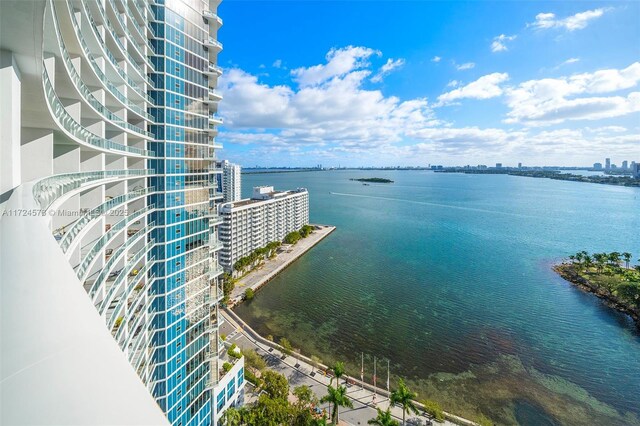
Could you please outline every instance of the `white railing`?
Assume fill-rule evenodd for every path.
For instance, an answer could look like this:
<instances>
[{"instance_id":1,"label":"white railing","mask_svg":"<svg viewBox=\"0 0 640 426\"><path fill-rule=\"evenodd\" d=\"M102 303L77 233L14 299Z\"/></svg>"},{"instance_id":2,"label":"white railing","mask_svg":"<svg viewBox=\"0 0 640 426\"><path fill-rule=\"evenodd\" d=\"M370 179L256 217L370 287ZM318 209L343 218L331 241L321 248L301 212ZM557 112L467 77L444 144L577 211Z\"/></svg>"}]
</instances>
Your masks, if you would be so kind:
<instances>
[{"instance_id":1,"label":"white railing","mask_svg":"<svg viewBox=\"0 0 640 426\"><path fill-rule=\"evenodd\" d=\"M105 179L120 177L128 178L155 174L155 171L150 169L129 169L127 170L112 170L85 172L59 174L42 179L35 183L33 190L33 194L41 208L45 209L49 207L53 201L68 192L81 187L84 183Z\"/></svg>"}]
</instances>

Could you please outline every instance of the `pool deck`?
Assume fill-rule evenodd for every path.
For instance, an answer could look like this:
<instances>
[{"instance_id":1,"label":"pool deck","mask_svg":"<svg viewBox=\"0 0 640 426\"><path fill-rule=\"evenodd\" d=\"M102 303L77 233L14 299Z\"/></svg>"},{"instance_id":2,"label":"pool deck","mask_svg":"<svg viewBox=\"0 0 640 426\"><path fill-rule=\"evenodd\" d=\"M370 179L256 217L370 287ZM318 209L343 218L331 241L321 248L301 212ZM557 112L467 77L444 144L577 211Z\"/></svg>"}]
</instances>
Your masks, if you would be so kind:
<instances>
[{"instance_id":1,"label":"pool deck","mask_svg":"<svg viewBox=\"0 0 640 426\"><path fill-rule=\"evenodd\" d=\"M256 291L271 280L290 265L334 231L337 228L334 226L311 224L314 228L313 232L305 238L300 239L294 246L284 245L279 250L276 258L267 260L260 266L248 273L236 282L235 287L230 296L230 307L242 303L245 291L250 288Z\"/></svg>"}]
</instances>

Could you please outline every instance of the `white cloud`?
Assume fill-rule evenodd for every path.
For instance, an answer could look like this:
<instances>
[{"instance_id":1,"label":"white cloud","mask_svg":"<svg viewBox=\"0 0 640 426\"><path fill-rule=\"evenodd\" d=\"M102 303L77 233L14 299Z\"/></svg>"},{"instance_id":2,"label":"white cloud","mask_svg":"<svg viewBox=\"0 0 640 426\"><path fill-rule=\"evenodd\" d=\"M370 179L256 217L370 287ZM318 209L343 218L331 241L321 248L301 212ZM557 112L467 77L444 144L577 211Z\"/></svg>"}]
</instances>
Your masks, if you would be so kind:
<instances>
[{"instance_id":1,"label":"white cloud","mask_svg":"<svg viewBox=\"0 0 640 426\"><path fill-rule=\"evenodd\" d=\"M456 68L458 70L467 70L471 69L475 67L475 63L471 62L470 62L459 65L457 65Z\"/></svg>"},{"instance_id":2,"label":"white cloud","mask_svg":"<svg viewBox=\"0 0 640 426\"><path fill-rule=\"evenodd\" d=\"M569 77L543 79L526 81L507 91L507 104L511 109L507 115L506 123L522 123L530 125L544 125L561 123L567 120L593 120L620 116L635 112L640 110L640 92L632 92L626 95L617 96L577 97L579 95L592 95L608 93L633 88L640 82L640 62L635 62L623 70L612 69L602 70L591 73L576 74Z\"/></svg>"},{"instance_id":3,"label":"white cloud","mask_svg":"<svg viewBox=\"0 0 640 426\"><path fill-rule=\"evenodd\" d=\"M280 59L278 59L274 61L272 65L275 68L281 68L282 66L282 60Z\"/></svg>"},{"instance_id":4,"label":"white cloud","mask_svg":"<svg viewBox=\"0 0 640 426\"><path fill-rule=\"evenodd\" d=\"M371 79L372 82L381 82L384 76L388 75L392 71L404 65L406 60L400 59L394 60L390 58L380 69L378 73L373 77Z\"/></svg>"},{"instance_id":5,"label":"white cloud","mask_svg":"<svg viewBox=\"0 0 640 426\"><path fill-rule=\"evenodd\" d=\"M431 61L436 63L440 62L442 58L439 56L434 56L431 60Z\"/></svg>"},{"instance_id":6,"label":"white cloud","mask_svg":"<svg viewBox=\"0 0 640 426\"><path fill-rule=\"evenodd\" d=\"M600 17L605 13L606 9L602 8L581 12L563 19L558 19L554 13L539 13L536 17L535 22L528 25L535 28L540 29L561 28L569 31L573 31L586 28L588 26L589 22Z\"/></svg>"},{"instance_id":7,"label":"white cloud","mask_svg":"<svg viewBox=\"0 0 640 426\"><path fill-rule=\"evenodd\" d=\"M460 85L461 83L460 81L456 80L451 80L447 85L447 87L456 87Z\"/></svg>"},{"instance_id":8,"label":"white cloud","mask_svg":"<svg viewBox=\"0 0 640 426\"><path fill-rule=\"evenodd\" d=\"M307 68L303 67L291 70L291 73L295 80L302 86L312 86L322 84L335 77L342 77L355 70L367 67L369 64L367 59L373 55L380 55L380 52L369 48L349 46L341 49L332 49L326 54L327 63L313 66Z\"/></svg>"},{"instance_id":9,"label":"white cloud","mask_svg":"<svg viewBox=\"0 0 640 426\"><path fill-rule=\"evenodd\" d=\"M611 152L631 158L639 154L640 140L637 127L628 129L609 122L576 129L539 130L535 125L560 123L571 120L604 118L640 110L640 91L633 91L640 81L640 62L621 69L610 69L553 79L531 80L507 88L507 73L488 74L466 85L451 82L452 90L440 96L438 104L450 103L464 98L485 99L503 96L508 108L507 121L518 125L511 128L460 126L439 120L425 98L402 100L365 87L373 72L365 59L376 53L372 49L360 48L349 56L355 60L339 67L331 62L345 49L334 49L323 64L301 69L288 84L270 85L260 81L260 77L236 68L228 69L220 78L219 87L225 96L219 111L225 119L225 127L218 137L236 157L252 165L306 165L317 162L348 165L424 164L437 162L485 164L499 160L517 159L532 164L564 163L564 159L571 157L574 163L592 164L594 157L603 157ZM242 154L234 153L233 145L243 145Z\"/></svg>"},{"instance_id":10,"label":"white cloud","mask_svg":"<svg viewBox=\"0 0 640 426\"><path fill-rule=\"evenodd\" d=\"M503 94L503 89L500 85L509 79L509 75L506 73L493 73L481 77L475 81L464 86L443 94L438 97L438 106L450 103L457 100L465 98L478 99L487 99L497 97Z\"/></svg>"},{"instance_id":11,"label":"white cloud","mask_svg":"<svg viewBox=\"0 0 640 426\"><path fill-rule=\"evenodd\" d=\"M362 86L371 73L362 60L376 52L370 49L360 48L348 48L331 51L327 58L327 63L297 70L293 79L299 83L297 88L284 85L272 86L261 83L257 77L238 69L228 70L220 79L219 88L225 96L225 102L220 105L220 112L225 120L225 126L233 131L223 136L233 143L266 143L272 145L279 141L296 144L318 145L337 141L343 146L350 144L370 145L400 140L405 132L411 129L438 123L433 120L433 113L424 98L401 101L395 97L386 97L378 90L365 90ZM401 59L385 63L387 71L399 66ZM356 49L347 55L346 50Z\"/></svg>"},{"instance_id":12,"label":"white cloud","mask_svg":"<svg viewBox=\"0 0 640 426\"><path fill-rule=\"evenodd\" d=\"M491 47L491 51L495 53L496 52L506 51L508 50L507 46L507 42L515 40L517 36L516 35L508 36L504 35L506 34L502 34L494 38Z\"/></svg>"}]
</instances>

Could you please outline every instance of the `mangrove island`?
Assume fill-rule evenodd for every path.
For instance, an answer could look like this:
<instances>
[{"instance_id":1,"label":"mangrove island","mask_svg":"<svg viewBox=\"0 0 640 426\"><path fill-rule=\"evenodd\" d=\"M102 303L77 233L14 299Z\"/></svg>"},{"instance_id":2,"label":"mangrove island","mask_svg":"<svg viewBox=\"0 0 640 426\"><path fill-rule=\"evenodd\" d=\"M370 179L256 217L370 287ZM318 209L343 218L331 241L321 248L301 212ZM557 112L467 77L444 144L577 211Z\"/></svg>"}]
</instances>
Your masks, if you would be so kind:
<instances>
[{"instance_id":1,"label":"mangrove island","mask_svg":"<svg viewBox=\"0 0 640 426\"><path fill-rule=\"evenodd\" d=\"M375 177L373 178L352 178L349 180L354 181L355 181L371 183L393 183L394 181L389 179L383 178L379 178Z\"/></svg>"},{"instance_id":2,"label":"mangrove island","mask_svg":"<svg viewBox=\"0 0 640 426\"><path fill-rule=\"evenodd\" d=\"M581 251L573 255L569 256L569 260L554 266L554 270L563 278L585 291L592 293L600 298L609 306L632 317L640 329L640 265L631 266L633 255L627 252L596 253L591 255L585 251Z\"/></svg>"}]
</instances>

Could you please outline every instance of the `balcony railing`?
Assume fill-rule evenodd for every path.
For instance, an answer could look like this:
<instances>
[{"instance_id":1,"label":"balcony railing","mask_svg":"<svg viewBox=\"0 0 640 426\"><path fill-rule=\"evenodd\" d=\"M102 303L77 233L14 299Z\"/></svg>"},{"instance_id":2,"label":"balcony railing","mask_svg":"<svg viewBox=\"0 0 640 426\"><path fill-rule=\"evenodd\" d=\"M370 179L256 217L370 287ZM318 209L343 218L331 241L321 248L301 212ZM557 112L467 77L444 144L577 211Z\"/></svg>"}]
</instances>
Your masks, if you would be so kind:
<instances>
[{"instance_id":1,"label":"balcony railing","mask_svg":"<svg viewBox=\"0 0 640 426\"><path fill-rule=\"evenodd\" d=\"M222 44L214 38L213 37L209 37L203 41L207 46L214 47L218 49L218 50L222 50Z\"/></svg>"},{"instance_id":2,"label":"balcony railing","mask_svg":"<svg viewBox=\"0 0 640 426\"><path fill-rule=\"evenodd\" d=\"M42 74L44 87L48 103L52 114L60 126L62 127L72 135L88 144L104 150L115 151L119 151L126 154L133 154L143 156L156 156L153 151L125 145L98 136L88 130L75 120L66 110L56 93L47 73L46 67L43 67L43 72Z\"/></svg>"},{"instance_id":3,"label":"balcony railing","mask_svg":"<svg viewBox=\"0 0 640 426\"><path fill-rule=\"evenodd\" d=\"M118 205L126 203L130 201L149 194L155 191L155 188L151 187L130 192L111 199L88 212L75 222L69 230L64 235L60 243L63 252L66 252L74 238L82 231L86 225L94 219L103 215L114 207Z\"/></svg>"},{"instance_id":4,"label":"balcony railing","mask_svg":"<svg viewBox=\"0 0 640 426\"><path fill-rule=\"evenodd\" d=\"M107 78L102 69L97 63L83 36L77 21L75 15L71 12L72 26L84 53L88 60L94 72L99 79L108 89L109 93L110 93L124 104L131 110L137 114L149 120L153 120L152 116L148 114L145 110L132 103L128 98L124 96L116 86ZM58 21L56 10L55 2L51 2L51 9L54 16L54 23Z\"/></svg>"},{"instance_id":5,"label":"balcony railing","mask_svg":"<svg viewBox=\"0 0 640 426\"><path fill-rule=\"evenodd\" d=\"M33 193L34 197L38 202L41 208L45 209L49 207L53 201L68 192L81 187L83 184L99 180L120 177L133 177L153 175L156 171L149 169L130 169L128 170L113 170L86 172L70 173L60 174L48 177L41 180L36 183L33 188Z\"/></svg>"}]
</instances>

